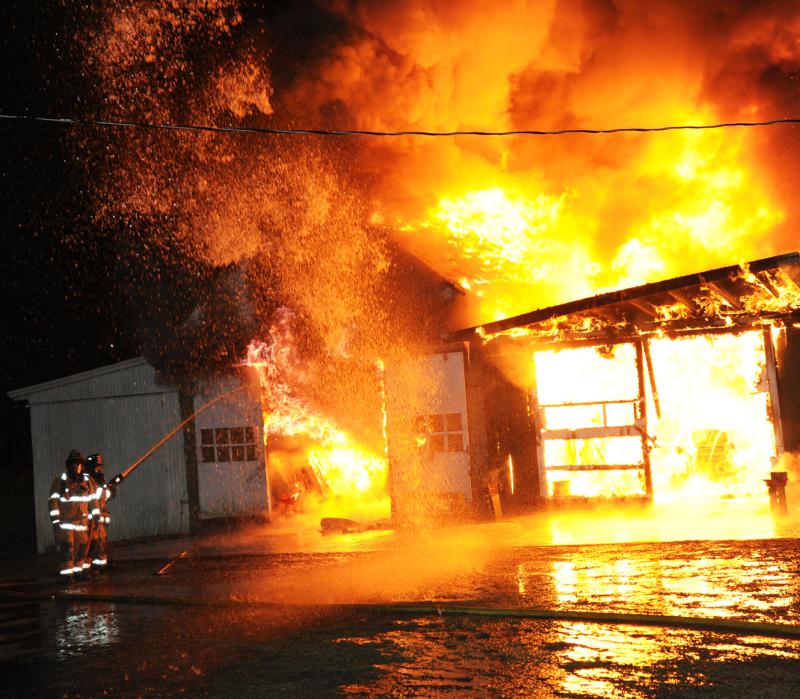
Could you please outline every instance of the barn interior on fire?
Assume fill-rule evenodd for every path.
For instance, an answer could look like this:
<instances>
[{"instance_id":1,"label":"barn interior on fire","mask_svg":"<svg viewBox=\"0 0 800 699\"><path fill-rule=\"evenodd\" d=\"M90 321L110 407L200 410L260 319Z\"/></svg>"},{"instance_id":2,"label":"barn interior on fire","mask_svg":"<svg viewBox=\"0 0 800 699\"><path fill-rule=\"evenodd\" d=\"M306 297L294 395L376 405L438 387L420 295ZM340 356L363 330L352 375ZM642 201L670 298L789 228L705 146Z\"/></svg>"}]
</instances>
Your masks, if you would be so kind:
<instances>
[{"instance_id":1,"label":"barn interior on fire","mask_svg":"<svg viewBox=\"0 0 800 699\"><path fill-rule=\"evenodd\" d=\"M662 501L691 496L710 498L769 497L764 482L772 472L793 469L785 455L800 447L800 253L791 253L585 298L451 333L431 356L418 360L440 374L439 393L427 415L417 416L419 441L427 455L429 472L420 480L445 512L458 502L463 509L488 517L500 504L504 513L524 512L546 505L608 501ZM394 492L395 513L413 505ZM392 456L390 439L390 465L396 472L408 467Z\"/></svg>"}]
</instances>

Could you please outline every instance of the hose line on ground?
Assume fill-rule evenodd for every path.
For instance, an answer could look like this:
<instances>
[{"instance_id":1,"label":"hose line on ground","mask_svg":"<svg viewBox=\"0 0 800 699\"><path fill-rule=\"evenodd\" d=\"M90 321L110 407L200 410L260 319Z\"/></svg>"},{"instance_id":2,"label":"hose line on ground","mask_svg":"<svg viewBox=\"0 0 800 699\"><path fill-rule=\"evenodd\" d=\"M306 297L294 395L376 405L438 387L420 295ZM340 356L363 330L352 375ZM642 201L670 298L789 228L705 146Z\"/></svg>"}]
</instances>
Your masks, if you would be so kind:
<instances>
[{"instance_id":1,"label":"hose line on ground","mask_svg":"<svg viewBox=\"0 0 800 699\"><path fill-rule=\"evenodd\" d=\"M400 615L473 616L496 618L520 618L622 625L682 628L740 635L789 638L800 639L800 626L781 623L753 622L744 620L610 612L520 608L503 608L441 605L429 603L414 603L389 605L381 604L293 604L246 600L224 599L217 600L208 598L101 594L97 593L59 592L55 594L37 593L19 593L2 591L0 598L9 597L17 599L50 600L72 603L81 602L206 607L229 607L283 609L306 609L340 611L362 611L380 613L393 616Z\"/></svg>"}]
</instances>

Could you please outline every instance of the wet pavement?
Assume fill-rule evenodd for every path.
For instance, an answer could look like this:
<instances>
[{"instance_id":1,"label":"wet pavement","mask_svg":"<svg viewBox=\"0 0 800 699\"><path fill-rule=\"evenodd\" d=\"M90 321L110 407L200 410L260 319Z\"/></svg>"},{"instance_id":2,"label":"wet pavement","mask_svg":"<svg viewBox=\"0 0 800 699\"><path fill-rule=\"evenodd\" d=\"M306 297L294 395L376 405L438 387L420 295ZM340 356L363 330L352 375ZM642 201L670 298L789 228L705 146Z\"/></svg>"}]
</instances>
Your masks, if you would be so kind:
<instances>
[{"instance_id":1,"label":"wet pavement","mask_svg":"<svg viewBox=\"0 0 800 699\"><path fill-rule=\"evenodd\" d=\"M703 630L565 620L399 613L389 608L392 604L425 601L443 607L448 605L631 613L800 625L800 538L792 536L736 540L696 540L644 543L597 535L604 543L532 545L542 539L542 520L519 520L414 533L380 531L322 537L317 531L265 526L193 540L169 540L113 549L116 564L107 577L78 585L68 591L93 599L54 599L45 556L9 572L0 589L0 692L4 696L334 696L712 696L795 697L800 686L800 639ZM565 530L569 521L555 516L545 522L550 532Z\"/></svg>"}]
</instances>

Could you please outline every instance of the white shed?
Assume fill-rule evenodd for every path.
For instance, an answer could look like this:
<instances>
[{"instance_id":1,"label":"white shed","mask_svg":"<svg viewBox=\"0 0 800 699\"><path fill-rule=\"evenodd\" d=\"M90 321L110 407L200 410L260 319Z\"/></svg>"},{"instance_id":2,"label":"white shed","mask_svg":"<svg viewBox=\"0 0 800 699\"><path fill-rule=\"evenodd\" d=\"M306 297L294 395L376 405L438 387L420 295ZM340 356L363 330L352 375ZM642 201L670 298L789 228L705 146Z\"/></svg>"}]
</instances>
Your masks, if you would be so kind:
<instances>
[{"instance_id":1,"label":"white shed","mask_svg":"<svg viewBox=\"0 0 800 699\"><path fill-rule=\"evenodd\" d=\"M239 378L234 375L207 385L198 397L183 395L176 388L157 382L155 369L141 357L10 392L10 399L28 402L31 422L37 549L40 553L53 544L47 501L52 480L62 472L67 453L75 447L86 455L96 452L103 454L107 479L124 470L204 403L235 387ZM236 392L235 399L220 401L203 416L206 421L196 427L193 420L155 452L121 484L118 497L110 503L112 522L109 532L111 541L155 536L185 534L196 528L202 518L268 515L269 505L258 391Z\"/></svg>"}]
</instances>

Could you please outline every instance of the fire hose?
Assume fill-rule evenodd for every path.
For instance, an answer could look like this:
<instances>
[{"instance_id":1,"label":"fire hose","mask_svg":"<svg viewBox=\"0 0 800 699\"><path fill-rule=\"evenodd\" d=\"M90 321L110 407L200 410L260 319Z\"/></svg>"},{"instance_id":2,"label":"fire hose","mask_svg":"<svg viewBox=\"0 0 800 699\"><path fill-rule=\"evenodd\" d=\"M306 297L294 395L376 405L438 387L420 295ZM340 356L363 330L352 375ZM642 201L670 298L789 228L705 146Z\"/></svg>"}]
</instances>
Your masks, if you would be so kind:
<instances>
[{"instance_id":1,"label":"fire hose","mask_svg":"<svg viewBox=\"0 0 800 699\"><path fill-rule=\"evenodd\" d=\"M308 609L317 611L348 612L370 612L392 616L408 615L415 616L473 616L487 618L518 618L666 628L678 628L740 635L800 639L800 626L786 623L774 623L707 617L693 617L613 612L523 608L504 608L442 605L429 602L406 603L389 605L360 603L321 605L290 604L250 600L198 598L66 592L59 592L55 594L40 593L0 592L0 598L5 597L56 601L70 603L105 603L168 606L281 609Z\"/></svg>"},{"instance_id":2,"label":"fire hose","mask_svg":"<svg viewBox=\"0 0 800 699\"><path fill-rule=\"evenodd\" d=\"M111 479L107 484L109 488L115 488L121 484L130 474L191 421L206 410L222 400L245 388L245 383L235 388L218 396L195 411L171 430L142 455L123 471ZM80 560L85 560L88 556L93 534L94 523L92 522L89 529L88 540Z\"/></svg>"}]
</instances>

